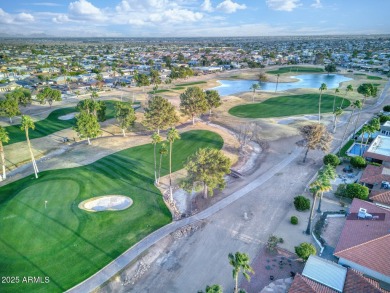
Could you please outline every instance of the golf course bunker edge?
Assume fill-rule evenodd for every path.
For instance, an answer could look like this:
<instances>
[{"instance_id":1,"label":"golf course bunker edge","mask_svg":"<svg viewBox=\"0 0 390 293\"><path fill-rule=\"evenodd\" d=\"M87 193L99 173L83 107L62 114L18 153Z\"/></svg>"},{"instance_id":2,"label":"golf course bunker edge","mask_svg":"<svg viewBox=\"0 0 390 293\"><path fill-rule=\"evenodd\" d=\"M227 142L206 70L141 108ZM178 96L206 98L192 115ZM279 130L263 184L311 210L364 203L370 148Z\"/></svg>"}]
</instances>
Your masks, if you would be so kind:
<instances>
[{"instance_id":1,"label":"golf course bunker edge","mask_svg":"<svg viewBox=\"0 0 390 293\"><path fill-rule=\"evenodd\" d=\"M78 207L89 212L112 211L119 211L124 210L130 207L133 203L132 199L126 196L120 195L104 195L106 196L101 196L88 199L83 201L79 203Z\"/></svg>"}]
</instances>

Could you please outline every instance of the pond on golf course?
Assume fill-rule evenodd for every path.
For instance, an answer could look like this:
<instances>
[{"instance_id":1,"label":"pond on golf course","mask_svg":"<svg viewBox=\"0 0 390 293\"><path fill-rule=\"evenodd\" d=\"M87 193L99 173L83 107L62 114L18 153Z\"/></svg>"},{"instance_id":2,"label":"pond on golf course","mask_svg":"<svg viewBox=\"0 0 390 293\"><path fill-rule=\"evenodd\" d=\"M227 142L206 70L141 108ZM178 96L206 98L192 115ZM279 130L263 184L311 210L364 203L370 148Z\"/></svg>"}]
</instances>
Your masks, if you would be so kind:
<instances>
[{"instance_id":1,"label":"pond on golf course","mask_svg":"<svg viewBox=\"0 0 390 293\"><path fill-rule=\"evenodd\" d=\"M295 82L278 83L277 87L277 91L283 91L292 89L303 88L309 88L318 89L322 83L326 84L328 89L334 89L339 87L340 83L351 80L353 80L342 75L334 74L307 74L303 75L290 76L299 80ZM217 90L221 96L225 96L235 94L240 92L244 92L251 91L250 87L255 83L259 82L255 80L218 80L221 84L221 85L210 89ZM260 90L265 91L276 91L276 83L272 82L260 82Z\"/></svg>"}]
</instances>

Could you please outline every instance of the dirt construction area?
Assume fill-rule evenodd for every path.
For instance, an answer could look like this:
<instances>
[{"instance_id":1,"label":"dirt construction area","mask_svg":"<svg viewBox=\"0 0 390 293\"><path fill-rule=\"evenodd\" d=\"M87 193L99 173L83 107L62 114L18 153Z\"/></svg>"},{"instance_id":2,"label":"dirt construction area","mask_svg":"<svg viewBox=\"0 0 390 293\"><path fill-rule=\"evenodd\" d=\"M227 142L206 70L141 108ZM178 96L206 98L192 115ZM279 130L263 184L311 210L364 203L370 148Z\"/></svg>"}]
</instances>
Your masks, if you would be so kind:
<instances>
[{"instance_id":1,"label":"dirt construction area","mask_svg":"<svg viewBox=\"0 0 390 293\"><path fill-rule=\"evenodd\" d=\"M239 119L226 115L226 109L233 105L252 98L247 94L224 97L225 105L216 111L214 115L196 126L186 123L179 127L180 131L195 129L207 129L220 133L225 141L224 150L236 163L236 167L244 167L242 159L251 164L251 168L245 170L242 177L229 180L226 189L205 202L198 198L194 202L199 209L205 209L209 206L215 207L221 204L219 200L241 194L232 203L203 220L196 222L169 235L149 249L141 252L138 258L94 292L197 292L204 289L207 285L221 284L225 292L232 292L234 285L231 266L228 261L228 254L238 251L248 253L252 261L258 259L269 236L274 234L285 239L282 248L293 251L295 246L302 242L313 242L312 237L302 233L306 227L308 214L299 214L300 224L294 227L288 222L293 209L292 201L296 195L304 193L308 183L322 165L323 152L310 151L306 163L302 163L304 150L295 144L302 138L298 135L297 127L317 117L288 117L281 119ZM150 142L150 133L136 132L123 137L109 131L102 137L92 141L92 146L88 146L84 141L66 144L56 141L56 132L52 137L33 140L32 144L41 155L37 163L40 170L73 167L90 163L100 158L125 148ZM239 145L233 133L238 131L248 123L254 123L260 127L255 140L261 147L261 152L257 153L255 158L248 160L249 154L239 153ZM390 97L386 88L383 98L368 105L360 117L359 123L363 123L382 108L381 104L386 100L389 104ZM24 177L33 172L30 164L25 164L10 172L8 182ZM332 148L338 147L350 112L346 111L340 120ZM8 150L15 153L15 157L23 156L28 159L24 143L9 145ZM323 210L340 210L339 202L323 201ZM74 130L65 130L60 136L74 137ZM119 98L120 93L108 93L105 98ZM324 121L329 126L331 119L330 114L322 116ZM268 93L259 93L257 99L268 98ZM260 292L262 288L257 288L247 292ZM138 89L138 95L143 96ZM287 119L286 123L279 122ZM126 92L131 94L131 89Z\"/></svg>"}]
</instances>

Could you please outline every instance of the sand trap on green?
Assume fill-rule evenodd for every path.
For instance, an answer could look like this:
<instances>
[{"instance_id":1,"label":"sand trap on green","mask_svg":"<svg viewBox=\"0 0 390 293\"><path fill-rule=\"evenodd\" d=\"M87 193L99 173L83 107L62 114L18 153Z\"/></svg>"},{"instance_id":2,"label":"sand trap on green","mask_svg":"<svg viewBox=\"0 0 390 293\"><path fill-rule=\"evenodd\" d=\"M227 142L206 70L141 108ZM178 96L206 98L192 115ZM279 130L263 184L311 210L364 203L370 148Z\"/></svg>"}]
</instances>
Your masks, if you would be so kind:
<instances>
[{"instance_id":1,"label":"sand trap on green","mask_svg":"<svg viewBox=\"0 0 390 293\"><path fill-rule=\"evenodd\" d=\"M81 202L78 206L79 208L90 212L111 211L117 211L124 210L130 207L133 203L132 199L126 196L118 195L107 195L105 196L101 196L89 199Z\"/></svg>"},{"instance_id":2,"label":"sand trap on green","mask_svg":"<svg viewBox=\"0 0 390 293\"><path fill-rule=\"evenodd\" d=\"M77 113L78 112L74 112L61 116L58 117L59 120L69 120L75 118L75 116Z\"/></svg>"}]
</instances>

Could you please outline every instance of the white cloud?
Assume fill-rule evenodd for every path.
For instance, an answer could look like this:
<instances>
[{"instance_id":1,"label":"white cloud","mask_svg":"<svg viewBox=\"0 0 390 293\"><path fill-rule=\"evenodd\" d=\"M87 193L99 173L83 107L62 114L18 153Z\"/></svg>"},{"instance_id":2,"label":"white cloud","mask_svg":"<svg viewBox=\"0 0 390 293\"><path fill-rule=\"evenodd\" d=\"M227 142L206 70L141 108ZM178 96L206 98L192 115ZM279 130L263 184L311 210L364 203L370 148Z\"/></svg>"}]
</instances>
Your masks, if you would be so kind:
<instances>
[{"instance_id":1,"label":"white cloud","mask_svg":"<svg viewBox=\"0 0 390 293\"><path fill-rule=\"evenodd\" d=\"M322 8L323 7L321 1L322 0L315 0L315 2L311 4L311 7L316 8Z\"/></svg>"},{"instance_id":2,"label":"white cloud","mask_svg":"<svg viewBox=\"0 0 390 293\"><path fill-rule=\"evenodd\" d=\"M77 0L79 1L71 2L69 5L69 11L72 16L76 18L89 19L97 20L101 20L104 18L103 15L102 11L91 3L86 0Z\"/></svg>"},{"instance_id":3,"label":"white cloud","mask_svg":"<svg viewBox=\"0 0 390 293\"><path fill-rule=\"evenodd\" d=\"M169 23L194 22L199 20L203 18L203 14L198 12L193 12L189 10L185 9L179 9L175 8L177 9L170 9L163 12L156 13L150 14L149 18L151 22L158 23Z\"/></svg>"},{"instance_id":4,"label":"white cloud","mask_svg":"<svg viewBox=\"0 0 390 293\"><path fill-rule=\"evenodd\" d=\"M65 23L70 21L70 20L68 16L64 14L59 14L59 15L52 18L52 21L56 23Z\"/></svg>"},{"instance_id":5,"label":"white cloud","mask_svg":"<svg viewBox=\"0 0 390 293\"><path fill-rule=\"evenodd\" d=\"M267 0L266 3L269 8L274 10L283 11L291 11L300 6L301 6L300 1L298 0Z\"/></svg>"},{"instance_id":6,"label":"white cloud","mask_svg":"<svg viewBox=\"0 0 390 293\"><path fill-rule=\"evenodd\" d=\"M159 10L163 10L169 8L177 8L178 4L174 1L164 0L122 0L119 5L116 6L116 11L121 12L142 11Z\"/></svg>"},{"instance_id":7,"label":"white cloud","mask_svg":"<svg viewBox=\"0 0 390 293\"><path fill-rule=\"evenodd\" d=\"M34 22L34 16L28 13L20 13L15 16L15 20L18 22Z\"/></svg>"},{"instance_id":8,"label":"white cloud","mask_svg":"<svg viewBox=\"0 0 390 293\"><path fill-rule=\"evenodd\" d=\"M238 10L242 10L247 8L245 4L239 4L234 2L230 0L225 0L216 6L217 9L226 13L233 13L237 11Z\"/></svg>"},{"instance_id":9,"label":"white cloud","mask_svg":"<svg viewBox=\"0 0 390 293\"><path fill-rule=\"evenodd\" d=\"M0 23L9 24L13 24L30 23L35 21L34 16L28 13L11 14L6 12L2 9L0 7Z\"/></svg>"},{"instance_id":10,"label":"white cloud","mask_svg":"<svg viewBox=\"0 0 390 293\"><path fill-rule=\"evenodd\" d=\"M204 11L208 12L212 12L214 10L212 6L211 0L204 0L203 4L201 5L201 9Z\"/></svg>"}]
</instances>

